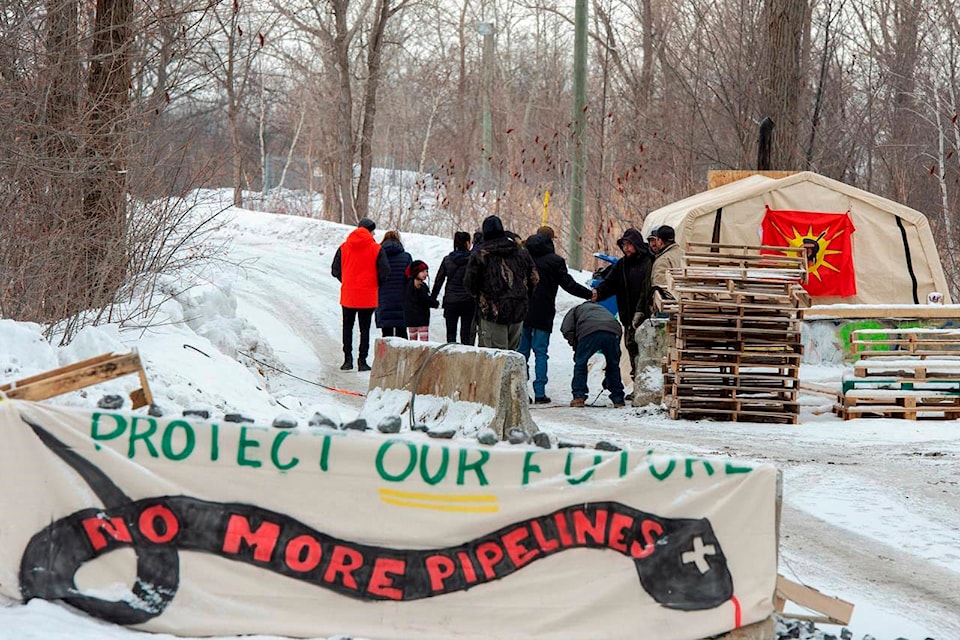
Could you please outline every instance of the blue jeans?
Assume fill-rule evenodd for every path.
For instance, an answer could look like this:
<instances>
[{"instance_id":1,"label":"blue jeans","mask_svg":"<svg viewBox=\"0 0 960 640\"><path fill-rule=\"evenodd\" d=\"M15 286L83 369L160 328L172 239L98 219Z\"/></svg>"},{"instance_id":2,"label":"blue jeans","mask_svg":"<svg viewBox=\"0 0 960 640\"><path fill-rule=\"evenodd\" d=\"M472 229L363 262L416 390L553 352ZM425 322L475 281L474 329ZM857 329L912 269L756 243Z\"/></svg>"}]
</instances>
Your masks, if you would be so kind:
<instances>
[{"instance_id":1,"label":"blue jeans","mask_svg":"<svg viewBox=\"0 0 960 640\"><path fill-rule=\"evenodd\" d=\"M574 364L572 386L572 397L586 399L589 392L587 384L587 365L591 356L598 351L604 355L605 361L605 369L604 386L608 391L613 404L624 404L624 389L620 372L620 340L615 334L603 331L597 331L586 336L578 342L574 355Z\"/></svg>"},{"instance_id":2,"label":"blue jeans","mask_svg":"<svg viewBox=\"0 0 960 640\"><path fill-rule=\"evenodd\" d=\"M518 350L529 363L531 349L535 357L535 375L533 386L535 397L540 398L546 396L545 387L547 383L548 350L550 338L550 332L538 329L523 327L521 331L521 336ZM527 375L529 379L529 366Z\"/></svg>"}]
</instances>

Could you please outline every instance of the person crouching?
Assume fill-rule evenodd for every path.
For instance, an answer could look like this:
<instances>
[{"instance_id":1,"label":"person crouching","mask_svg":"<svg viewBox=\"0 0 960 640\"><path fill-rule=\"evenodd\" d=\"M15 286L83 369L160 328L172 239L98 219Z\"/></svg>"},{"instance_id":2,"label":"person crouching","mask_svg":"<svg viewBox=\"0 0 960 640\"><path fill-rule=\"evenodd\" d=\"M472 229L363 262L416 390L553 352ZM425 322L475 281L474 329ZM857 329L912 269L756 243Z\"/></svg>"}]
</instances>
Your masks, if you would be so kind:
<instances>
[{"instance_id":1,"label":"person crouching","mask_svg":"<svg viewBox=\"0 0 960 640\"><path fill-rule=\"evenodd\" d=\"M430 308L440 307L438 301L431 297L429 287L426 281L428 277L428 266L422 260L414 260L406 269L407 280L404 299L404 316L409 340L429 341Z\"/></svg>"},{"instance_id":2,"label":"person crouching","mask_svg":"<svg viewBox=\"0 0 960 640\"><path fill-rule=\"evenodd\" d=\"M605 375L603 385L608 391L615 408L625 407L625 395L620 370L620 340L622 333L621 323L605 308L596 302L587 301L569 310L561 323L561 333L574 349L574 364L573 377L571 385L573 398L569 406L584 407L589 391L587 384L588 362L593 354L600 351L605 359Z\"/></svg>"}]
</instances>

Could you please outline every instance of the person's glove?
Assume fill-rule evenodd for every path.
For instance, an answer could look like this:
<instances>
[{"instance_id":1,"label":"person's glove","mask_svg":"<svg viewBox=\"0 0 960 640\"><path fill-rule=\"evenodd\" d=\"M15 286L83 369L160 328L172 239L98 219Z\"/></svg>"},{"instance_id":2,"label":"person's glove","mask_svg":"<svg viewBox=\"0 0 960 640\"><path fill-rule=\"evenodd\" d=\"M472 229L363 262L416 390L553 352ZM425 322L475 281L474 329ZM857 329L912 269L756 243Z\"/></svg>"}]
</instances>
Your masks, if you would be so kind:
<instances>
[{"instance_id":1,"label":"person's glove","mask_svg":"<svg viewBox=\"0 0 960 640\"><path fill-rule=\"evenodd\" d=\"M642 312L638 311L633 315L632 322L632 328L636 329L645 321L646 315Z\"/></svg>"}]
</instances>

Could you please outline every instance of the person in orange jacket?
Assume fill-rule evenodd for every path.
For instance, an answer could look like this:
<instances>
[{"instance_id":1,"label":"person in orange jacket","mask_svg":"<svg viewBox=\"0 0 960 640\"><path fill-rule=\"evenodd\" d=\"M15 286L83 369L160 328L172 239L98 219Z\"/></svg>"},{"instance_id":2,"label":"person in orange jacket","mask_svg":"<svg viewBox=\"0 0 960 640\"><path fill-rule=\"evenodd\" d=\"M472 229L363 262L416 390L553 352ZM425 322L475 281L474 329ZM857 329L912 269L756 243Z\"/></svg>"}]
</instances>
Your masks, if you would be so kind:
<instances>
[{"instance_id":1,"label":"person in orange jacket","mask_svg":"<svg viewBox=\"0 0 960 640\"><path fill-rule=\"evenodd\" d=\"M355 321L359 319L358 371L370 371L367 356L369 352L371 319L378 303L379 286L383 284L390 272L387 256L374 238L375 223L368 218L362 218L337 251L331 267L331 274L341 282L340 301L342 309L342 338L344 358L341 370L351 370L353 366L353 330Z\"/></svg>"}]
</instances>

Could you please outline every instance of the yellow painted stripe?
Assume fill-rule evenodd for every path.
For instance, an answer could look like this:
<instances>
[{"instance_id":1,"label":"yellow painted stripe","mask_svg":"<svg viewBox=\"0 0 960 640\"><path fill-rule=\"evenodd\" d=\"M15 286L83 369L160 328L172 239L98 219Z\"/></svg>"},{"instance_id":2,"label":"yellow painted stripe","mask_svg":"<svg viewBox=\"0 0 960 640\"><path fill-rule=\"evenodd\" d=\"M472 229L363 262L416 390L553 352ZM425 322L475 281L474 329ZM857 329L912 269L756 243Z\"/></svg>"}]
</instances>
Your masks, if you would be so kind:
<instances>
[{"instance_id":1,"label":"yellow painted stripe","mask_svg":"<svg viewBox=\"0 0 960 640\"><path fill-rule=\"evenodd\" d=\"M386 503L398 506L453 512L470 513L496 513L499 509L497 504L485 505L466 505L444 504L435 504L396 499L382 496L381 500Z\"/></svg>"},{"instance_id":2,"label":"yellow painted stripe","mask_svg":"<svg viewBox=\"0 0 960 640\"><path fill-rule=\"evenodd\" d=\"M498 498L494 495L484 494L444 494L422 493L400 491L386 488L382 488L378 490L382 496L390 496L398 498L426 501L464 503L465 502L497 502Z\"/></svg>"}]
</instances>

